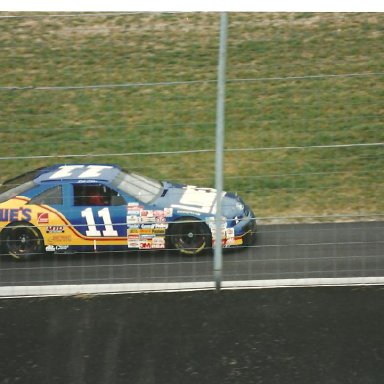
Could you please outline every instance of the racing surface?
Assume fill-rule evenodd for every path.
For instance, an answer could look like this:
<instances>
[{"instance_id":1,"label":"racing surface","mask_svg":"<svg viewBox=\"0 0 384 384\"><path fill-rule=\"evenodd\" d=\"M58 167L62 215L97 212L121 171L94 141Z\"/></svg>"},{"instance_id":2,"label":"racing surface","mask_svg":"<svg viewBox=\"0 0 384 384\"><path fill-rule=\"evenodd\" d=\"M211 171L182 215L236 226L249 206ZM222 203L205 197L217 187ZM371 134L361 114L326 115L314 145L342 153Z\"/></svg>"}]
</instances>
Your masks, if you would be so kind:
<instances>
[{"instance_id":1,"label":"racing surface","mask_svg":"<svg viewBox=\"0 0 384 384\"><path fill-rule=\"evenodd\" d=\"M384 222L380 221L362 222L307 224L259 225L257 242L253 248L225 250L223 260L223 281L231 281L283 279L364 277L384 277L384 246L383 242ZM0 286L58 285L79 284L153 283L186 282L205 282L213 281L213 263L212 254L206 254L193 257L180 255L171 251L135 251L124 253L110 253L66 255L48 255L29 262L18 262L4 255L0 259Z\"/></svg>"},{"instance_id":2,"label":"racing surface","mask_svg":"<svg viewBox=\"0 0 384 384\"><path fill-rule=\"evenodd\" d=\"M384 290L380 287L317 287L250 290L206 291L136 294L10 299L1 299L0 312L0 383L53 384L263 384L382 384L384 375L384 349L382 324Z\"/></svg>"}]
</instances>

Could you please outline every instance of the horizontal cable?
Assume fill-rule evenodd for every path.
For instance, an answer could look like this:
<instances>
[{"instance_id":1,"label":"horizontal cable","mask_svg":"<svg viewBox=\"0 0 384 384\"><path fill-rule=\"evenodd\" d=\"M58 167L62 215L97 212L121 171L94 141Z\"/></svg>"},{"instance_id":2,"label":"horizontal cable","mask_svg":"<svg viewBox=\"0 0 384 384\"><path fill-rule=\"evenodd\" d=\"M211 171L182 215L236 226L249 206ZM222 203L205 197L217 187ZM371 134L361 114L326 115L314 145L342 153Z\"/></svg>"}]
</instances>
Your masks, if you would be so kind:
<instances>
[{"instance_id":1,"label":"horizontal cable","mask_svg":"<svg viewBox=\"0 0 384 384\"><path fill-rule=\"evenodd\" d=\"M195 150L175 151L153 152L142 152L120 153L98 154L78 154L56 155L45 155L27 156L5 157L0 157L0 160L21 159L32 159L53 158L68 158L75 157L73 158L96 157L101 157L108 156L112 157L117 156L126 156L149 155L162 155L177 154L200 153L214 152L214 150L206 149L202 149L200 150Z\"/></svg>"},{"instance_id":2,"label":"horizontal cable","mask_svg":"<svg viewBox=\"0 0 384 384\"><path fill-rule=\"evenodd\" d=\"M254 151L264 151L287 150L293 150L316 149L339 148L367 147L378 146L383 146L384 143L380 142L376 143L363 143L341 144L320 145L302 146L292 146L274 147L252 148L228 148L224 150L227 152L231 152Z\"/></svg>"},{"instance_id":3,"label":"horizontal cable","mask_svg":"<svg viewBox=\"0 0 384 384\"><path fill-rule=\"evenodd\" d=\"M168 155L181 154L204 153L212 153L216 151L213 149L199 149L195 150L168 151L148 152L131 152L117 153L87 154L83 154L43 155L21 156L6 156L0 157L0 160L32 159L55 158L74 158L97 157L108 157L148 155ZM326 145L304 146L267 147L261 148L230 148L224 149L225 152L260 151L290 150L320 149L343 148L369 147L378 146L383 146L384 143L355 143L353 144L342 144Z\"/></svg>"},{"instance_id":4,"label":"horizontal cable","mask_svg":"<svg viewBox=\"0 0 384 384\"><path fill-rule=\"evenodd\" d=\"M54 91L63 90L76 90L99 89L127 88L132 87L159 86L189 85L200 84L217 83L216 79L208 80L173 81L167 82L151 82L145 83L139 82L133 83L111 84L98 84L94 85L72 86L0 86L0 91L28 90L39 90L46 91L50 90ZM364 77L373 76L384 76L384 72L369 72L367 73L335 74L329 74L309 75L297 76L275 77L247 78L241 79L227 79L227 83L247 82L270 81L303 80L327 79L334 78Z\"/></svg>"},{"instance_id":5,"label":"horizontal cable","mask_svg":"<svg viewBox=\"0 0 384 384\"><path fill-rule=\"evenodd\" d=\"M51 90L71 90L102 89L125 88L133 87L154 86L161 86L184 85L198 84L211 83L216 83L216 80L194 80L190 81L184 81L162 82L155 82L143 83L139 82L135 83L109 84L90 85L82 86L26 86L22 87L16 86L10 86L0 87L0 90L44 90L42 91Z\"/></svg>"},{"instance_id":6,"label":"horizontal cable","mask_svg":"<svg viewBox=\"0 0 384 384\"><path fill-rule=\"evenodd\" d=\"M59 18L66 17L74 17L95 16L93 17L102 16L113 16L132 15L136 15L140 13L141 12L116 12L100 13L96 12L94 13L84 13L80 12L78 13L71 13L53 14L41 13L37 14L33 14L13 15L0 15L0 19L11 19L38 18L57 17L61 17ZM141 13L144 15L145 13L146 12ZM169 13L171 12L166 12Z\"/></svg>"}]
</instances>

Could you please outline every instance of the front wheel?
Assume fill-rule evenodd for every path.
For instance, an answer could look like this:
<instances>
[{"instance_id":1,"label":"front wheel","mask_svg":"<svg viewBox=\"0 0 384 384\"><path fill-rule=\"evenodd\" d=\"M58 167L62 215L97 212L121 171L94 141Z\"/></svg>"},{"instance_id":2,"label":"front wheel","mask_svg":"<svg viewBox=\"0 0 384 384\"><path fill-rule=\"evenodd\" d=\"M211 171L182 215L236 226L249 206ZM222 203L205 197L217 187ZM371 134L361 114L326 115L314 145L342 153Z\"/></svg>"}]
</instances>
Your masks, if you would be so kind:
<instances>
[{"instance_id":1,"label":"front wheel","mask_svg":"<svg viewBox=\"0 0 384 384\"><path fill-rule=\"evenodd\" d=\"M211 246L212 242L210 233L208 227L204 223L197 219L193 218L185 218L173 224L170 231L170 244L173 249L177 249L180 253L192 255L195 255L201 252L206 248Z\"/></svg>"},{"instance_id":2,"label":"front wheel","mask_svg":"<svg viewBox=\"0 0 384 384\"><path fill-rule=\"evenodd\" d=\"M11 225L3 230L2 236L1 238L4 252L16 259L21 261L30 260L35 256L43 253L44 247L44 243L41 234L37 228L27 223L17 223Z\"/></svg>"}]
</instances>

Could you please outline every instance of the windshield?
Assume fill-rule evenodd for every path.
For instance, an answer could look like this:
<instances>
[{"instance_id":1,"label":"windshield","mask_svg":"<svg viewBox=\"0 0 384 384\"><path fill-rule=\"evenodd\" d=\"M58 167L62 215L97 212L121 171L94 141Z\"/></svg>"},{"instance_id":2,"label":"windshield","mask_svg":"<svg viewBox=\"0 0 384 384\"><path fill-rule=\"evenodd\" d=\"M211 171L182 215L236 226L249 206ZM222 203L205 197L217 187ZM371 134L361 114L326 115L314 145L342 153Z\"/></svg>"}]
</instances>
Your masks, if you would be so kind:
<instances>
[{"instance_id":1,"label":"windshield","mask_svg":"<svg viewBox=\"0 0 384 384\"><path fill-rule=\"evenodd\" d=\"M133 173L118 172L118 174L112 182L112 185L136 199L146 204L151 202L157 197L158 197L163 189L163 185L159 181L151 179L147 177Z\"/></svg>"}]
</instances>

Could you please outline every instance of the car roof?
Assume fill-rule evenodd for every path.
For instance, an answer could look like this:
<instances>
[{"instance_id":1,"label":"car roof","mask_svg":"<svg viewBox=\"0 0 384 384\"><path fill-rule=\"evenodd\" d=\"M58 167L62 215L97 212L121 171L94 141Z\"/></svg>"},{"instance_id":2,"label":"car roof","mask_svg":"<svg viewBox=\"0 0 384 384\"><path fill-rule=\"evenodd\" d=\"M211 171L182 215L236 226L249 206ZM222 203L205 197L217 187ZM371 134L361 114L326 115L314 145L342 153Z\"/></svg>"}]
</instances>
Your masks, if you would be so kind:
<instances>
[{"instance_id":1,"label":"car roof","mask_svg":"<svg viewBox=\"0 0 384 384\"><path fill-rule=\"evenodd\" d=\"M57 164L52 166L40 169L34 181L39 184L39 183L68 180L75 181L102 181L111 182L121 170L119 166L112 164Z\"/></svg>"}]
</instances>

